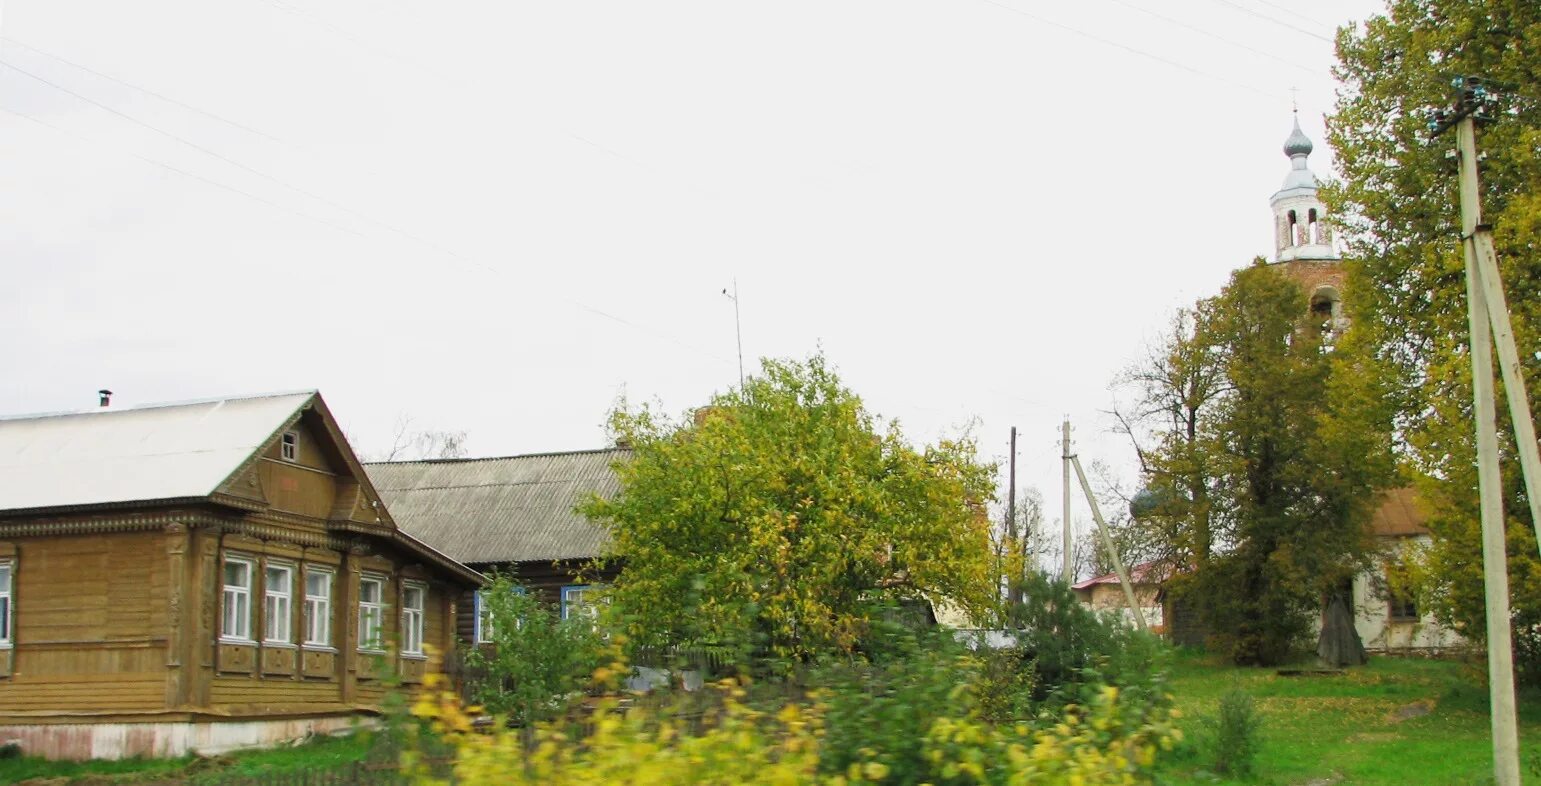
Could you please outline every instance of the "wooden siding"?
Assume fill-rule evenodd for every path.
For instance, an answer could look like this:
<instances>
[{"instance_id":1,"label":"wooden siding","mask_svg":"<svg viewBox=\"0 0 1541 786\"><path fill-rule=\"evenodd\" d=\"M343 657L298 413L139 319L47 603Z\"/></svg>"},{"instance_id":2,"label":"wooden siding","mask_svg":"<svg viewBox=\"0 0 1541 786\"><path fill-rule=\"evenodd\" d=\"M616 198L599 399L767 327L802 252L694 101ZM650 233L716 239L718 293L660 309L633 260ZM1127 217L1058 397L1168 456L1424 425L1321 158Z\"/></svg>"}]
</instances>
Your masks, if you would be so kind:
<instances>
[{"instance_id":1,"label":"wooden siding","mask_svg":"<svg viewBox=\"0 0 1541 786\"><path fill-rule=\"evenodd\" d=\"M283 459L281 453L281 436L268 446L258 461L257 472L265 496L272 509L279 511L325 520L331 515L338 496L339 484L337 469L324 453L314 431L303 422L291 429L300 435L296 459L292 461Z\"/></svg>"},{"instance_id":2,"label":"wooden siding","mask_svg":"<svg viewBox=\"0 0 1541 786\"><path fill-rule=\"evenodd\" d=\"M12 671L0 683L0 714L66 710L79 712L142 711L164 708L167 656L168 572L161 532L26 538L8 541L16 550L14 580L15 623Z\"/></svg>"}]
</instances>

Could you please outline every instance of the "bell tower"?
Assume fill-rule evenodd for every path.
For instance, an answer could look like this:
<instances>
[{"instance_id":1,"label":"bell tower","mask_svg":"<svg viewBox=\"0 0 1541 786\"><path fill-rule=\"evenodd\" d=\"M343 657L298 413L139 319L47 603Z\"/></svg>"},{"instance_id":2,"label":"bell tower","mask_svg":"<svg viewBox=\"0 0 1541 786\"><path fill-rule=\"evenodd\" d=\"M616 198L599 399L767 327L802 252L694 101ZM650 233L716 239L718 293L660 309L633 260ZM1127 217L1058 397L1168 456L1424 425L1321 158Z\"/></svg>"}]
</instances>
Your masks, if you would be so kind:
<instances>
[{"instance_id":1,"label":"bell tower","mask_svg":"<svg viewBox=\"0 0 1541 786\"><path fill-rule=\"evenodd\" d=\"M1340 326L1342 321L1341 292L1344 276L1340 256L1336 250L1332 225L1328 220L1326 207L1319 198L1317 181L1307 162L1314 146L1301 129L1297 111L1292 131L1284 143L1283 151L1292 164L1282 186L1270 199L1275 225L1275 262L1309 294L1311 312Z\"/></svg>"}]
</instances>

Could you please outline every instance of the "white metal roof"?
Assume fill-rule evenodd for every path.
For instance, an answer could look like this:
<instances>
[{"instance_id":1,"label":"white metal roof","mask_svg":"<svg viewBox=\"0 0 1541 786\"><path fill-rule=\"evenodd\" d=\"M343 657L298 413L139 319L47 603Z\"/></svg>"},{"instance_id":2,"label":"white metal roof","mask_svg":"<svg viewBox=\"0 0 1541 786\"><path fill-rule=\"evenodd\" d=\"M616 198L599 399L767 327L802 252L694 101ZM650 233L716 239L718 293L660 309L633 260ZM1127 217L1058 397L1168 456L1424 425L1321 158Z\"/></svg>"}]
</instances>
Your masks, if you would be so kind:
<instances>
[{"instance_id":1,"label":"white metal roof","mask_svg":"<svg viewBox=\"0 0 1541 786\"><path fill-rule=\"evenodd\" d=\"M0 511L208 496L316 394L311 391L54 414L0 418Z\"/></svg>"}]
</instances>

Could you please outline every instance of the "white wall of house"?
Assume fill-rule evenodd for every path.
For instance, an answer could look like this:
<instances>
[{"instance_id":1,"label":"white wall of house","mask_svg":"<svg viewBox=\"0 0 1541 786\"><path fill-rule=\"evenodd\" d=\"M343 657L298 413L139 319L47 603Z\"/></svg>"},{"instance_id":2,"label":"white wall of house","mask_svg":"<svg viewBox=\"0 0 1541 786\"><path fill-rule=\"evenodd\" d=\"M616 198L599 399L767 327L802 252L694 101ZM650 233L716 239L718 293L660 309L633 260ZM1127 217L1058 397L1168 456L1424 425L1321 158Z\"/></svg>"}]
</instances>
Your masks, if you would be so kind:
<instances>
[{"instance_id":1,"label":"white wall of house","mask_svg":"<svg viewBox=\"0 0 1541 786\"><path fill-rule=\"evenodd\" d=\"M1366 650L1374 653L1395 654L1435 654L1468 646L1467 642L1455 632L1442 626L1426 611L1418 609L1418 616L1393 618L1385 590L1386 580L1384 567L1378 566L1355 577L1353 588L1356 629ZM1387 545L1393 558L1399 551L1429 543L1429 536L1419 536L1397 539Z\"/></svg>"}]
</instances>

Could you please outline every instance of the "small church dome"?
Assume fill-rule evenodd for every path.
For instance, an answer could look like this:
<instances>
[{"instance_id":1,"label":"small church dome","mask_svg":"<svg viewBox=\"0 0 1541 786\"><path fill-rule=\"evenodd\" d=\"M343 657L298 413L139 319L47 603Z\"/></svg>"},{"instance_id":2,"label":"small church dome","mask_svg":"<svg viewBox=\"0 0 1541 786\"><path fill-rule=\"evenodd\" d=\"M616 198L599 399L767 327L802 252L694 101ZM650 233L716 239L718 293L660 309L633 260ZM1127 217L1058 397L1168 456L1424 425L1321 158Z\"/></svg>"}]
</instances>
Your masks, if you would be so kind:
<instances>
[{"instance_id":1,"label":"small church dome","mask_svg":"<svg viewBox=\"0 0 1541 786\"><path fill-rule=\"evenodd\" d=\"M1293 157L1299 155L1309 155L1312 151L1314 146L1310 139L1304 134L1296 117L1293 130L1284 145L1283 150L1286 156Z\"/></svg>"}]
</instances>

